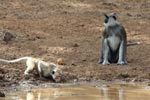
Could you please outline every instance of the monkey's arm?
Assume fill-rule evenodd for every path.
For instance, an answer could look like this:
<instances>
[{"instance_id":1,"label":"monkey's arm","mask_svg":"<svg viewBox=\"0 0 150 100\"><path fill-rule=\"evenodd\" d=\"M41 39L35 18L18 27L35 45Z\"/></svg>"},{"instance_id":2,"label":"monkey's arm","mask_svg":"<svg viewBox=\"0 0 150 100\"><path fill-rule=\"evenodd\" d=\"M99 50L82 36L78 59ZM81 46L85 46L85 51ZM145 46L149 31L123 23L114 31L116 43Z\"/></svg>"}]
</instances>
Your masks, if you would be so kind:
<instances>
[{"instance_id":1,"label":"monkey's arm","mask_svg":"<svg viewBox=\"0 0 150 100\"><path fill-rule=\"evenodd\" d=\"M41 66L42 68L42 63L39 61L37 65L37 70L39 74L40 78L42 78L42 71Z\"/></svg>"},{"instance_id":2,"label":"monkey's arm","mask_svg":"<svg viewBox=\"0 0 150 100\"><path fill-rule=\"evenodd\" d=\"M121 41L122 39L119 49L119 59L117 63L118 64L127 64L126 56L127 50L127 41L126 32L123 26L122 26L120 31L121 37Z\"/></svg>"},{"instance_id":3,"label":"monkey's arm","mask_svg":"<svg viewBox=\"0 0 150 100\"><path fill-rule=\"evenodd\" d=\"M122 40L126 42L127 40L126 32L124 27L121 25L120 28L120 35Z\"/></svg>"},{"instance_id":4,"label":"monkey's arm","mask_svg":"<svg viewBox=\"0 0 150 100\"><path fill-rule=\"evenodd\" d=\"M106 30L104 30L102 34L101 44L100 53L99 59L98 63L101 64L103 63L103 54L104 50L103 52L104 47L103 49L104 45L104 40L106 36Z\"/></svg>"}]
</instances>

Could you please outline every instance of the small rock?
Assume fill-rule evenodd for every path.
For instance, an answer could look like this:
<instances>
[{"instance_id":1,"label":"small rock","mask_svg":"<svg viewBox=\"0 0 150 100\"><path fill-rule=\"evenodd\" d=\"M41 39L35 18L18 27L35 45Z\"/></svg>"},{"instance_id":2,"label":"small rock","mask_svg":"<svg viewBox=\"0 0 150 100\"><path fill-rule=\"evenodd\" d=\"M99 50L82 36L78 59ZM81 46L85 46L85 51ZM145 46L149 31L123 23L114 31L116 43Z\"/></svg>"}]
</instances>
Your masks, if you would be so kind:
<instances>
[{"instance_id":1,"label":"small rock","mask_svg":"<svg viewBox=\"0 0 150 100\"><path fill-rule=\"evenodd\" d=\"M128 13L127 12L127 16L132 17L132 14Z\"/></svg>"},{"instance_id":2,"label":"small rock","mask_svg":"<svg viewBox=\"0 0 150 100\"><path fill-rule=\"evenodd\" d=\"M78 82L78 79L74 79L73 82L76 83Z\"/></svg>"},{"instance_id":3,"label":"small rock","mask_svg":"<svg viewBox=\"0 0 150 100\"><path fill-rule=\"evenodd\" d=\"M149 82L147 86L150 86L150 84Z\"/></svg>"},{"instance_id":4,"label":"small rock","mask_svg":"<svg viewBox=\"0 0 150 100\"><path fill-rule=\"evenodd\" d=\"M5 97L5 94L1 92L0 93L0 97Z\"/></svg>"},{"instance_id":5,"label":"small rock","mask_svg":"<svg viewBox=\"0 0 150 100\"><path fill-rule=\"evenodd\" d=\"M76 64L75 63L71 63L71 65L76 66Z\"/></svg>"},{"instance_id":6,"label":"small rock","mask_svg":"<svg viewBox=\"0 0 150 100\"><path fill-rule=\"evenodd\" d=\"M16 37L11 33L9 32L5 32L3 37L3 41L5 41L7 43L13 39L14 38Z\"/></svg>"},{"instance_id":7,"label":"small rock","mask_svg":"<svg viewBox=\"0 0 150 100\"><path fill-rule=\"evenodd\" d=\"M129 76L129 74L127 73L120 73L118 76L118 77L123 78L128 78Z\"/></svg>"},{"instance_id":8,"label":"small rock","mask_svg":"<svg viewBox=\"0 0 150 100\"><path fill-rule=\"evenodd\" d=\"M84 62L88 60L84 59L82 61Z\"/></svg>"},{"instance_id":9,"label":"small rock","mask_svg":"<svg viewBox=\"0 0 150 100\"><path fill-rule=\"evenodd\" d=\"M58 37L61 39L63 39L63 36Z\"/></svg>"},{"instance_id":10,"label":"small rock","mask_svg":"<svg viewBox=\"0 0 150 100\"><path fill-rule=\"evenodd\" d=\"M63 59L62 58L58 58L60 59L57 59L56 63L57 61L57 64L61 65L65 65L65 63Z\"/></svg>"},{"instance_id":11,"label":"small rock","mask_svg":"<svg viewBox=\"0 0 150 100\"><path fill-rule=\"evenodd\" d=\"M72 47L78 47L80 46L76 43L72 45L74 46Z\"/></svg>"}]
</instances>

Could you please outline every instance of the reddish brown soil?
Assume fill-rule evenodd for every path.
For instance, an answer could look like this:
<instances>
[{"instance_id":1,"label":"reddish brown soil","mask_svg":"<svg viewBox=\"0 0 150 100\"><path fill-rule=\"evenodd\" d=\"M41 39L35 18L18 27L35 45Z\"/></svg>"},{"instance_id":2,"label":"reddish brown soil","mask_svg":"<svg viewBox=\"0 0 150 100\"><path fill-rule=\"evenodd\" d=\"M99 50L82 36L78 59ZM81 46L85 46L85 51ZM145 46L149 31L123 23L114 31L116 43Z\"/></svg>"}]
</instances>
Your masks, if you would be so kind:
<instances>
[{"instance_id":1,"label":"reddish brown soil","mask_svg":"<svg viewBox=\"0 0 150 100\"><path fill-rule=\"evenodd\" d=\"M134 81L142 81L150 79L150 16L150 0L1 0L0 3L0 48L0 58L11 59L18 58L24 56L31 56L41 58L45 60L45 61L54 62L59 58L64 59L66 65L62 66L63 71L67 81L78 79L83 81L98 80L102 80L113 81L119 79L119 80ZM127 57L128 65L117 65L115 64L103 66L104 65L97 64L99 55L101 35L103 28L103 17L102 13L109 13L112 12L116 12L120 20L124 26L127 32L128 41L139 41L143 44L136 46L128 47ZM31 78L24 78L23 73L25 69L25 64L21 62L13 64L0 63L0 86L11 86L12 84L16 84L23 80L27 80ZM2 39L3 34L8 31L17 37L6 43ZM36 80L38 80L38 78L32 75Z\"/></svg>"}]
</instances>

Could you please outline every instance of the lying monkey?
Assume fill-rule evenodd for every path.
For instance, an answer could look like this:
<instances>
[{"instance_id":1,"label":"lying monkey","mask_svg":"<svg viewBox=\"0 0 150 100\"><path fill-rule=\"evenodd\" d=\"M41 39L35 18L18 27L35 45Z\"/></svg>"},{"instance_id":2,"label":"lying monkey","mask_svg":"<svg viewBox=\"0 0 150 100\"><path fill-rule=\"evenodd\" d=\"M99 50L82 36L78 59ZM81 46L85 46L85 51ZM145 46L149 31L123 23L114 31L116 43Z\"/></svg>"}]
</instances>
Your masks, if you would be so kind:
<instances>
[{"instance_id":1,"label":"lying monkey","mask_svg":"<svg viewBox=\"0 0 150 100\"><path fill-rule=\"evenodd\" d=\"M24 72L25 75L28 75L29 73L30 72L35 69L36 69L41 79L42 78L51 78L55 81L58 77L59 78L62 73L61 69L59 67L52 63L45 62L39 59L31 57L22 57L14 60L10 60L0 59L1 62L12 63L18 62L22 60L26 61L26 65L27 67L25 71Z\"/></svg>"},{"instance_id":2,"label":"lying monkey","mask_svg":"<svg viewBox=\"0 0 150 100\"><path fill-rule=\"evenodd\" d=\"M102 35L102 43L101 52L100 52L101 54L99 58L99 62L97 63L105 65L106 64L115 63L123 65L123 64L127 64L126 56L127 52L127 46L135 45L140 44L140 42L136 42L128 44L127 43L127 39L126 32L124 28L121 23L117 20L115 13L110 13L112 14L104 14L105 18L104 23L105 28Z\"/></svg>"}]
</instances>

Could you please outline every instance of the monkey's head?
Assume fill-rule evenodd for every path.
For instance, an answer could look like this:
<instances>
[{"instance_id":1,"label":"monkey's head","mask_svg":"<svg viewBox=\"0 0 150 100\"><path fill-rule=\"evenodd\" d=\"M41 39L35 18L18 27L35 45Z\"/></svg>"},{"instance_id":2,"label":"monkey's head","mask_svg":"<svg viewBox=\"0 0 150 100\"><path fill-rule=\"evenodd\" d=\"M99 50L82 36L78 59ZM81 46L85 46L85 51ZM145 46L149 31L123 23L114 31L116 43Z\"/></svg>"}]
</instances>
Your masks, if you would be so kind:
<instances>
[{"instance_id":1,"label":"monkey's head","mask_svg":"<svg viewBox=\"0 0 150 100\"><path fill-rule=\"evenodd\" d=\"M107 27L115 26L115 25L119 24L118 19L117 21L116 13L105 14L104 12L105 19L104 20L104 26Z\"/></svg>"},{"instance_id":2,"label":"monkey's head","mask_svg":"<svg viewBox=\"0 0 150 100\"><path fill-rule=\"evenodd\" d=\"M52 69L50 72L50 76L51 75L53 80L56 82L60 82L61 81L62 71L56 64L50 63L50 65Z\"/></svg>"}]
</instances>

